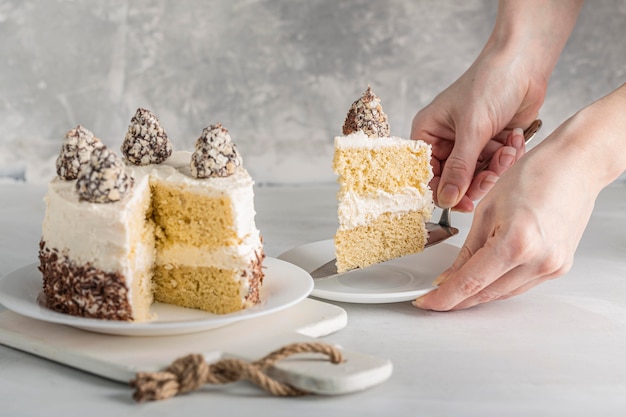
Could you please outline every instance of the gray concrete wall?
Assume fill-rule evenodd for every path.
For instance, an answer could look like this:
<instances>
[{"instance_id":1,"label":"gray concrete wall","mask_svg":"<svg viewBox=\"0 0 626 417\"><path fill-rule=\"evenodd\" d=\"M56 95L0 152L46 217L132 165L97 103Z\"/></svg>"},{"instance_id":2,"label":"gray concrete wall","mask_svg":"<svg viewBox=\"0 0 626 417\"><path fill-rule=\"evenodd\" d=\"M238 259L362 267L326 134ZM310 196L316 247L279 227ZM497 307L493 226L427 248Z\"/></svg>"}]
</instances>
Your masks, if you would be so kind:
<instances>
[{"instance_id":1,"label":"gray concrete wall","mask_svg":"<svg viewBox=\"0 0 626 417\"><path fill-rule=\"evenodd\" d=\"M138 106L149 108L159 116L176 149L190 149L204 126L221 121L230 131L257 183L331 182L332 137L339 132L348 107L369 84L382 99L394 135L408 137L412 115L461 74L479 52L491 30L498 2L490 0L427 1L423 0L136 0L0 0L0 177L36 182L47 181L53 173L53 163L65 132L80 123L90 129L108 145L118 150L130 119ZM578 109L626 81L626 0L588 1L552 79L541 116L546 123L541 138Z\"/></svg>"}]
</instances>

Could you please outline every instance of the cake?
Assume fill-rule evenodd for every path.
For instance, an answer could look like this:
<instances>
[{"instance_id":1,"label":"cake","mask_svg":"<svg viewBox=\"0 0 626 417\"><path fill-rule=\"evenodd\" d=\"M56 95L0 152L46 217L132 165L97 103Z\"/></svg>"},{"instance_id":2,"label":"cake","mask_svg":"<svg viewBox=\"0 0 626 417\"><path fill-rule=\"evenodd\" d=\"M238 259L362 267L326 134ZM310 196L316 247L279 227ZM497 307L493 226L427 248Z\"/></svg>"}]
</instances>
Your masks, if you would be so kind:
<instances>
[{"instance_id":1,"label":"cake","mask_svg":"<svg viewBox=\"0 0 626 417\"><path fill-rule=\"evenodd\" d=\"M390 129L387 117L382 108L380 100L369 86L359 99L352 104L345 119L342 136L335 137L333 167L340 187L338 193L338 228L334 237L337 271L342 272L371 265L424 250L428 234L424 223L430 219L434 207L432 193L428 185L432 177L430 145L420 140L410 140L390 136Z\"/></svg>"},{"instance_id":2,"label":"cake","mask_svg":"<svg viewBox=\"0 0 626 417\"><path fill-rule=\"evenodd\" d=\"M255 223L253 181L242 163L242 159L227 130L219 124L206 127L196 142L195 152L173 151L170 140L154 114L146 109L138 109L130 124L121 148L123 157L119 157L83 126L68 131L57 160L57 175L49 184L45 199L46 208L39 253L46 307L70 315L110 320L145 321L153 319L150 308L154 301L221 314L235 312L258 304L264 275L262 269L264 255L261 237Z\"/></svg>"}]
</instances>

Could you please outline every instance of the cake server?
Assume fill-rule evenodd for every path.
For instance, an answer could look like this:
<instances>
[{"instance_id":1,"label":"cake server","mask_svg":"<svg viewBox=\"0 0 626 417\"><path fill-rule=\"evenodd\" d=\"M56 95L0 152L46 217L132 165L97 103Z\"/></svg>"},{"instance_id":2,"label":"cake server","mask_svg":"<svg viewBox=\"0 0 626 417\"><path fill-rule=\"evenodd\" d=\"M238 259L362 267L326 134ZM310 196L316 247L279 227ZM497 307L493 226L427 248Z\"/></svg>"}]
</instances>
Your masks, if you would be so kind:
<instances>
[{"instance_id":1,"label":"cake server","mask_svg":"<svg viewBox=\"0 0 626 417\"><path fill-rule=\"evenodd\" d=\"M442 211L439 221L436 223L428 221L425 225L429 233L425 247L426 248L442 242L447 239L457 234L459 230L451 225L451 210L447 208ZM335 275L337 274L336 259L332 260L314 270L310 273L313 278L323 278ZM531 140L542 125L542 121L537 118L524 132L524 136L526 145ZM480 163L476 169L475 174L480 172L487 168L492 158L488 158Z\"/></svg>"}]
</instances>

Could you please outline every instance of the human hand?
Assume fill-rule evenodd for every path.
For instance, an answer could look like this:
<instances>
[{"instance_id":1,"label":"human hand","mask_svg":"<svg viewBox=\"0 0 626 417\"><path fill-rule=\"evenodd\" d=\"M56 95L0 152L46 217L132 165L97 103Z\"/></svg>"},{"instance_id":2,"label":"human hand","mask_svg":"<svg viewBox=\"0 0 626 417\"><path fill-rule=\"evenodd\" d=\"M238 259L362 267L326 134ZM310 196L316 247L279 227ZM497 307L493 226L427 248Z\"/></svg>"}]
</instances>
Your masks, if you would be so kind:
<instances>
[{"instance_id":1,"label":"human hand","mask_svg":"<svg viewBox=\"0 0 626 417\"><path fill-rule=\"evenodd\" d=\"M416 114L412 126L411 138L424 140L432 145L433 153L432 161L434 176L431 186L435 201L442 208L450 207L460 211L473 211L473 201L483 196L507 168L506 163L497 165L501 158L518 160L520 147L507 148L506 139L513 128L520 127L526 129L536 117L545 97L548 79L576 21L583 0L531 0L523 2L501 0L499 4L494 30L477 59L459 79L435 98L433 102ZM475 175L476 162L489 158L497 162L481 174Z\"/></svg>"},{"instance_id":2,"label":"human hand","mask_svg":"<svg viewBox=\"0 0 626 417\"><path fill-rule=\"evenodd\" d=\"M535 118L543 102L547 85L540 80L533 80L529 73L517 69L512 61L508 61L502 56L485 56L477 61L461 78L442 93L429 105L417 113L413 120L411 138L424 140L432 145L433 154L431 162L434 176L430 184L436 204L442 207L451 207L458 211L471 212L474 207L473 201L483 197L493 186L499 177L523 155L525 150L521 129L517 129L513 135L513 128L528 127ZM488 159L492 159L487 169L481 172L475 172L477 163ZM494 60L502 62L495 65Z\"/></svg>"},{"instance_id":3,"label":"human hand","mask_svg":"<svg viewBox=\"0 0 626 417\"><path fill-rule=\"evenodd\" d=\"M414 301L415 307L441 311L466 308L485 302L504 299L524 292L544 281L563 275L571 268L574 254L591 215L599 191L626 170L626 153L621 151L626 145L626 120L621 109L626 108L626 83L618 90L584 109L566 122L503 175L490 192L478 204L469 234L454 263L434 281L440 287Z\"/></svg>"},{"instance_id":4,"label":"human hand","mask_svg":"<svg viewBox=\"0 0 626 417\"><path fill-rule=\"evenodd\" d=\"M442 273L433 284L440 287L415 302L416 307L441 311L467 308L478 304L507 298L522 293L546 280L562 275L571 267L573 255L591 214L596 194L581 191L581 186L585 181L577 163L556 164L549 155L531 152L505 174L477 206L472 225L467 238L452 266Z\"/></svg>"}]
</instances>

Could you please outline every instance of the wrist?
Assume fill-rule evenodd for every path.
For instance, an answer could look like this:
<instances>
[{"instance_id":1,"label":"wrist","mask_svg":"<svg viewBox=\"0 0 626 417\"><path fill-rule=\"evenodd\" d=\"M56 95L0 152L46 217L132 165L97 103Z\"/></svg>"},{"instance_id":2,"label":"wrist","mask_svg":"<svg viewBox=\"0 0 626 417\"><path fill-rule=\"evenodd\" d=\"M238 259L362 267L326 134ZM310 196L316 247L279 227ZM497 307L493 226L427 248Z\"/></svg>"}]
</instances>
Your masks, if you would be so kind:
<instances>
[{"instance_id":1,"label":"wrist","mask_svg":"<svg viewBox=\"0 0 626 417\"><path fill-rule=\"evenodd\" d=\"M626 118L624 118L624 109L626 109L626 83L617 89L583 109L578 116L584 129L575 144L591 156L592 162L596 166L594 170L599 184L603 187L611 183L626 171L626 134Z\"/></svg>"},{"instance_id":2,"label":"wrist","mask_svg":"<svg viewBox=\"0 0 626 417\"><path fill-rule=\"evenodd\" d=\"M559 127L554 133L544 140L548 153L552 154L554 159L564 158L563 162L576 168L589 183L590 191L598 192L616 179L626 171L626 145L626 120L623 116L623 111L626 107L626 84L623 85L611 93L582 109Z\"/></svg>"},{"instance_id":3,"label":"wrist","mask_svg":"<svg viewBox=\"0 0 626 417\"><path fill-rule=\"evenodd\" d=\"M576 22L583 0L527 0L522 2L515 0L500 0L498 7L498 12L494 29L482 53L492 53L508 56L508 59L519 61L520 69L527 72L537 81L542 80L546 83L555 67L561 52Z\"/></svg>"}]
</instances>

